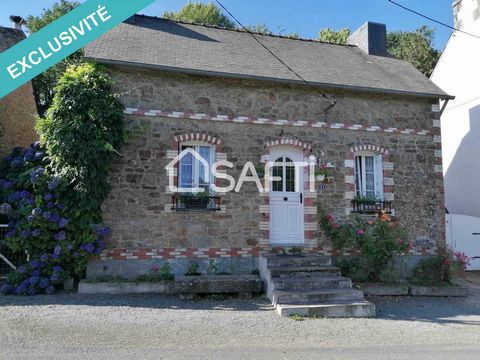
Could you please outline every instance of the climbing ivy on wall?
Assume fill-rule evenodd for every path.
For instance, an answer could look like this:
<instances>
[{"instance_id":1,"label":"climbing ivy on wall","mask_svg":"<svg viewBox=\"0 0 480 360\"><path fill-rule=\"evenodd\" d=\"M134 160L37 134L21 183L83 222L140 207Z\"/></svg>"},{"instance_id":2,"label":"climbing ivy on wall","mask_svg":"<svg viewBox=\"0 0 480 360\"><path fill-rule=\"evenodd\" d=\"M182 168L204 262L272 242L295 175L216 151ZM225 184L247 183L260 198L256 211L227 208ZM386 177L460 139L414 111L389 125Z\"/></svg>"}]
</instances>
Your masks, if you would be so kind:
<instances>
[{"instance_id":1,"label":"climbing ivy on wall","mask_svg":"<svg viewBox=\"0 0 480 360\"><path fill-rule=\"evenodd\" d=\"M112 92L112 81L105 69L90 63L69 68L59 80L52 105L44 118L38 119L37 126L41 141L26 149L16 148L0 165L0 212L9 218L9 227L4 244L15 251L28 251L30 258L29 262L12 273L0 288L0 292L20 294L53 293L64 278L82 275L89 257L100 252L105 248L105 238L109 233L109 229L101 225L102 217L101 205L109 190L107 178L109 166L123 142L124 127L122 105Z\"/></svg>"}]
</instances>

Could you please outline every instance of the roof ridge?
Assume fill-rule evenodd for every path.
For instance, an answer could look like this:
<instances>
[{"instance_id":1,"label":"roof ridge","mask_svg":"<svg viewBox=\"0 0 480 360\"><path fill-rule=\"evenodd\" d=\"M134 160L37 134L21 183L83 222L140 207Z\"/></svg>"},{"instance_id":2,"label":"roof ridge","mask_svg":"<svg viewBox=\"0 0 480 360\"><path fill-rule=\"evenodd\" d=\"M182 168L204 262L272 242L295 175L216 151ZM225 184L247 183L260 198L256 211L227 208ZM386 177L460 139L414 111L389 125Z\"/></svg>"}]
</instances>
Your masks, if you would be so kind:
<instances>
[{"instance_id":1,"label":"roof ridge","mask_svg":"<svg viewBox=\"0 0 480 360\"><path fill-rule=\"evenodd\" d=\"M173 20L161 17L143 14L136 14L133 16L138 16L146 18L161 20L163 21L176 23L203 27L221 30L242 33L248 34L250 33L255 35L266 36L283 39L290 40L295 40L299 41L317 43L347 47L359 47L351 44L342 44L315 39L303 38L298 37L298 38L282 35L270 33L269 34L252 31L246 31L242 29L237 28L233 29L214 25L197 23Z\"/></svg>"}]
</instances>

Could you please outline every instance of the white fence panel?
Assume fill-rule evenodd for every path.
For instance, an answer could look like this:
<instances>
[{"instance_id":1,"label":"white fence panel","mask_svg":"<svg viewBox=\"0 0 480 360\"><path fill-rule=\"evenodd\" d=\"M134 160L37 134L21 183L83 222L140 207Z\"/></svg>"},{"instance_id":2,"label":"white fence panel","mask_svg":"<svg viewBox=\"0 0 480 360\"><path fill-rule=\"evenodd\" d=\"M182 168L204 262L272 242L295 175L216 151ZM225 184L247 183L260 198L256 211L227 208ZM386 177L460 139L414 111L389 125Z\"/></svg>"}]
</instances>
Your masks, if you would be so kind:
<instances>
[{"instance_id":1,"label":"white fence panel","mask_svg":"<svg viewBox=\"0 0 480 360\"><path fill-rule=\"evenodd\" d=\"M447 243L456 251L464 252L471 259L467 270L471 271L474 270L480 270L480 218L463 215L451 214L446 216L446 235Z\"/></svg>"}]
</instances>

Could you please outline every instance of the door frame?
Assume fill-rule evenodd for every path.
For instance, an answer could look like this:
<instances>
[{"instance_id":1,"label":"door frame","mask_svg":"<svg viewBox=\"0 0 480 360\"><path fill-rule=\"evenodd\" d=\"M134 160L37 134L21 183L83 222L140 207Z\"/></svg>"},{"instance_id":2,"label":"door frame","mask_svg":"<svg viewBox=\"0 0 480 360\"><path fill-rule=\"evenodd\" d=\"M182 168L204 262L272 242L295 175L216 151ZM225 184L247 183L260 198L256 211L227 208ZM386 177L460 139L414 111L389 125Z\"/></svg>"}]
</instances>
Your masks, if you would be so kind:
<instances>
[{"instance_id":1,"label":"door frame","mask_svg":"<svg viewBox=\"0 0 480 360\"><path fill-rule=\"evenodd\" d=\"M269 216L273 216L272 206L284 204L277 199L290 199L285 201L285 207L290 206L298 201L297 213L298 229L298 235L291 237L286 236L285 241L279 240L278 236L273 237L274 232L271 227L276 224L270 217L269 225L269 241L272 246L284 246L288 245L295 246L303 246L305 243L305 213L304 190L304 178L305 172L303 167L295 167L295 187L294 191L287 192L285 180L282 183L282 191L278 191L274 192L272 184L270 184L269 203ZM283 162L287 157L295 162L304 162L304 151L297 147L286 145L280 145L270 148L269 161L274 162L281 157ZM283 163L283 169L282 176L286 175L286 165Z\"/></svg>"}]
</instances>

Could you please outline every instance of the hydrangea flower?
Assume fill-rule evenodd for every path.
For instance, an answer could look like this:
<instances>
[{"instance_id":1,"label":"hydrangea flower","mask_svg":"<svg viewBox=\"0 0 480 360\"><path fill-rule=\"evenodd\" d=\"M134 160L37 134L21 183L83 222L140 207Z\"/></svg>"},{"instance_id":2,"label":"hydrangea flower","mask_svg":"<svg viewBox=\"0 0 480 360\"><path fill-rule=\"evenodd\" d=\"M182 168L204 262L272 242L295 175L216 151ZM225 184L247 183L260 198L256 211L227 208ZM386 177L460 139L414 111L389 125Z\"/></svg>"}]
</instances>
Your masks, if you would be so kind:
<instances>
[{"instance_id":1,"label":"hydrangea flower","mask_svg":"<svg viewBox=\"0 0 480 360\"><path fill-rule=\"evenodd\" d=\"M41 230L37 228L38 229L35 229L32 231L32 235L33 237L37 237L41 234Z\"/></svg>"},{"instance_id":2,"label":"hydrangea flower","mask_svg":"<svg viewBox=\"0 0 480 360\"><path fill-rule=\"evenodd\" d=\"M9 215L12 211L12 207L11 205L7 203L4 203L0 205L0 214L5 215Z\"/></svg>"},{"instance_id":3,"label":"hydrangea flower","mask_svg":"<svg viewBox=\"0 0 480 360\"><path fill-rule=\"evenodd\" d=\"M35 151L34 159L37 160L41 160L44 156L44 152L42 151L37 151L36 153Z\"/></svg>"},{"instance_id":4,"label":"hydrangea flower","mask_svg":"<svg viewBox=\"0 0 480 360\"><path fill-rule=\"evenodd\" d=\"M36 208L32 210L32 215L36 216L40 216L42 214L42 210L40 208Z\"/></svg>"},{"instance_id":5,"label":"hydrangea flower","mask_svg":"<svg viewBox=\"0 0 480 360\"><path fill-rule=\"evenodd\" d=\"M61 231L55 235L54 238L57 241L64 241L66 239L66 235L65 231Z\"/></svg>"},{"instance_id":6,"label":"hydrangea flower","mask_svg":"<svg viewBox=\"0 0 480 360\"><path fill-rule=\"evenodd\" d=\"M40 269L36 269L32 271L32 276L40 277L41 274L41 270Z\"/></svg>"},{"instance_id":7,"label":"hydrangea flower","mask_svg":"<svg viewBox=\"0 0 480 360\"><path fill-rule=\"evenodd\" d=\"M29 197L31 196L29 195L31 195L29 191L24 190L20 192L20 197L25 199Z\"/></svg>"},{"instance_id":8,"label":"hydrangea flower","mask_svg":"<svg viewBox=\"0 0 480 360\"><path fill-rule=\"evenodd\" d=\"M42 254L40 258L40 259L42 262L46 262L48 260L49 256L48 254Z\"/></svg>"},{"instance_id":9,"label":"hydrangea flower","mask_svg":"<svg viewBox=\"0 0 480 360\"><path fill-rule=\"evenodd\" d=\"M58 224L59 228L63 228L67 226L69 222L68 219L64 218L60 218L60 221L59 219Z\"/></svg>"},{"instance_id":10,"label":"hydrangea flower","mask_svg":"<svg viewBox=\"0 0 480 360\"><path fill-rule=\"evenodd\" d=\"M44 212L43 214L43 218L47 219L48 220L49 220L51 216L51 212Z\"/></svg>"},{"instance_id":11,"label":"hydrangea flower","mask_svg":"<svg viewBox=\"0 0 480 360\"><path fill-rule=\"evenodd\" d=\"M23 274L26 272L26 268L25 266L21 266L17 268L18 273Z\"/></svg>"},{"instance_id":12,"label":"hydrangea flower","mask_svg":"<svg viewBox=\"0 0 480 360\"><path fill-rule=\"evenodd\" d=\"M31 171L30 175L30 179L32 184L35 184L44 173L45 169L40 167L36 169L32 171Z\"/></svg>"},{"instance_id":13,"label":"hydrangea flower","mask_svg":"<svg viewBox=\"0 0 480 360\"><path fill-rule=\"evenodd\" d=\"M93 225L92 224L92 228L97 235L103 237L105 237L109 235L111 231L110 228L106 227L103 227L97 224Z\"/></svg>"},{"instance_id":14,"label":"hydrangea flower","mask_svg":"<svg viewBox=\"0 0 480 360\"><path fill-rule=\"evenodd\" d=\"M56 205L52 202L48 202L47 204L47 208L51 209L52 208Z\"/></svg>"},{"instance_id":15,"label":"hydrangea flower","mask_svg":"<svg viewBox=\"0 0 480 360\"><path fill-rule=\"evenodd\" d=\"M27 162L33 158L35 154L35 152L31 150L27 150L29 151L26 151L23 158L24 162Z\"/></svg>"},{"instance_id":16,"label":"hydrangea flower","mask_svg":"<svg viewBox=\"0 0 480 360\"><path fill-rule=\"evenodd\" d=\"M12 181L10 181L6 179L0 179L0 187L5 188L3 189L7 189L9 188L13 185Z\"/></svg>"},{"instance_id":17,"label":"hydrangea flower","mask_svg":"<svg viewBox=\"0 0 480 360\"><path fill-rule=\"evenodd\" d=\"M41 265L42 265L40 261L36 260L32 260L30 264L32 267L32 268L36 269L41 267Z\"/></svg>"},{"instance_id":18,"label":"hydrangea flower","mask_svg":"<svg viewBox=\"0 0 480 360\"><path fill-rule=\"evenodd\" d=\"M21 294L25 294L28 290L28 286L22 283L23 284L18 285L15 289L15 293L20 295Z\"/></svg>"},{"instance_id":19,"label":"hydrangea flower","mask_svg":"<svg viewBox=\"0 0 480 360\"><path fill-rule=\"evenodd\" d=\"M50 295L54 293L55 289L56 288L52 285L49 286L45 289L45 293L48 295Z\"/></svg>"},{"instance_id":20,"label":"hydrangea flower","mask_svg":"<svg viewBox=\"0 0 480 360\"><path fill-rule=\"evenodd\" d=\"M44 195L44 199L45 201L49 201L53 199L54 197L54 195L50 193L48 193Z\"/></svg>"},{"instance_id":21,"label":"hydrangea flower","mask_svg":"<svg viewBox=\"0 0 480 360\"><path fill-rule=\"evenodd\" d=\"M51 181L47 184L49 190L53 190L57 188L60 183L60 178L55 176L53 176Z\"/></svg>"},{"instance_id":22,"label":"hydrangea flower","mask_svg":"<svg viewBox=\"0 0 480 360\"><path fill-rule=\"evenodd\" d=\"M13 287L9 284L8 283L4 283L0 288L0 293L6 295L12 292L13 291Z\"/></svg>"},{"instance_id":23,"label":"hydrangea flower","mask_svg":"<svg viewBox=\"0 0 480 360\"><path fill-rule=\"evenodd\" d=\"M10 204L11 203L15 202L21 199L21 192L17 191L17 192L12 193L8 195L7 200Z\"/></svg>"},{"instance_id":24,"label":"hydrangea flower","mask_svg":"<svg viewBox=\"0 0 480 360\"><path fill-rule=\"evenodd\" d=\"M15 229L13 229L11 230L6 233L5 232L5 237L8 238L10 238L16 236L17 232L17 230Z\"/></svg>"},{"instance_id":25,"label":"hydrangea flower","mask_svg":"<svg viewBox=\"0 0 480 360\"><path fill-rule=\"evenodd\" d=\"M27 221L29 222L33 222L35 220L35 216L31 215L28 215L27 217Z\"/></svg>"},{"instance_id":26,"label":"hydrangea flower","mask_svg":"<svg viewBox=\"0 0 480 360\"><path fill-rule=\"evenodd\" d=\"M59 272L63 270L62 269L61 266L57 265L53 267L53 271L55 272Z\"/></svg>"},{"instance_id":27,"label":"hydrangea flower","mask_svg":"<svg viewBox=\"0 0 480 360\"><path fill-rule=\"evenodd\" d=\"M24 229L21 234L21 237L25 239L27 239L31 236L31 232L29 230L25 229Z\"/></svg>"},{"instance_id":28,"label":"hydrangea flower","mask_svg":"<svg viewBox=\"0 0 480 360\"><path fill-rule=\"evenodd\" d=\"M54 212L53 211L50 215L50 220L53 222L57 223L60 219L60 215L58 213Z\"/></svg>"},{"instance_id":29,"label":"hydrangea flower","mask_svg":"<svg viewBox=\"0 0 480 360\"><path fill-rule=\"evenodd\" d=\"M62 247L59 245L57 245L54 250L54 255L58 257L61 253Z\"/></svg>"},{"instance_id":30,"label":"hydrangea flower","mask_svg":"<svg viewBox=\"0 0 480 360\"><path fill-rule=\"evenodd\" d=\"M24 163L23 158L17 157L13 159L10 164L14 168L23 166Z\"/></svg>"},{"instance_id":31,"label":"hydrangea flower","mask_svg":"<svg viewBox=\"0 0 480 360\"><path fill-rule=\"evenodd\" d=\"M56 282L60 280L60 277L58 273L56 272L54 272L50 277L50 281L52 282Z\"/></svg>"},{"instance_id":32,"label":"hydrangea flower","mask_svg":"<svg viewBox=\"0 0 480 360\"><path fill-rule=\"evenodd\" d=\"M30 285L34 286L38 284L40 280L41 279L37 276L33 276L28 279L28 280L30 284Z\"/></svg>"},{"instance_id":33,"label":"hydrangea flower","mask_svg":"<svg viewBox=\"0 0 480 360\"><path fill-rule=\"evenodd\" d=\"M49 279L47 278L42 278L39 283L39 287L43 289L47 288L50 284Z\"/></svg>"}]
</instances>

